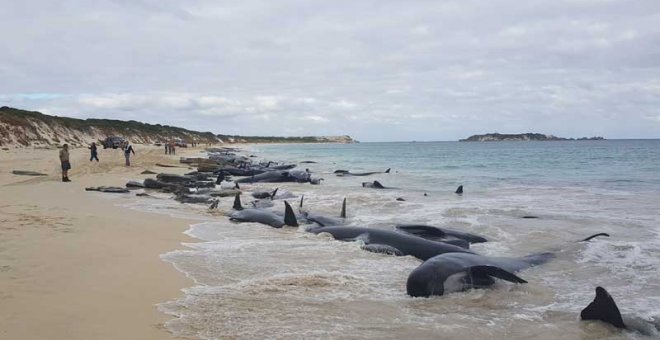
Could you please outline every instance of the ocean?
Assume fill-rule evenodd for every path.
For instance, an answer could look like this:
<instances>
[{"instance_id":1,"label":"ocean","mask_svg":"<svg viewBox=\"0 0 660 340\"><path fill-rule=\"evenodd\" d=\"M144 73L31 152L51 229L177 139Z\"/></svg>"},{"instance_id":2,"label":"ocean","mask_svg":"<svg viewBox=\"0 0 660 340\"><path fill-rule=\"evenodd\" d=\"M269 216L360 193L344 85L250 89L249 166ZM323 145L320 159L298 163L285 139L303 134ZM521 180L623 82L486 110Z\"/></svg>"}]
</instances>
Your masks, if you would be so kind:
<instances>
[{"instance_id":1,"label":"ocean","mask_svg":"<svg viewBox=\"0 0 660 340\"><path fill-rule=\"evenodd\" d=\"M415 223L449 227L485 236L490 242L471 245L474 251L487 256L519 256L553 250L558 256L548 263L518 273L528 284L513 284L499 280L491 289L478 289L428 298L412 298L406 295L406 278L421 262L414 258L389 256L362 251L359 242L338 242L329 237L304 232L304 227L276 229L253 223L234 224L220 213L210 217L203 207L173 203L142 203L144 209L197 216L201 220L186 232L200 242L186 244L186 249L162 254L163 259L194 280L195 286L184 289L180 298L159 304L160 310L174 317L165 325L174 335L196 339L323 339L469 339L473 338L522 339L644 339L641 334L578 321L580 310L592 301L596 285L606 287L624 314L647 320L660 319L660 210L660 140L608 140L604 141L509 142L466 143L452 142L267 145L246 146L244 155L254 155L256 159L298 164L324 179L320 185L290 183L242 185L243 191L280 189L292 193L291 204L304 194L306 210L338 217L342 198L346 198L349 225L391 229L398 223ZM363 177L335 176L334 170L383 171L389 167L392 171ZM377 180L392 190L362 188L361 183ZM575 241L602 231L612 236L581 243ZM221 213L231 209L231 197L220 202ZM464 195L453 194L458 185L464 185ZM283 209L283 203L277 200L274 209ZM538 219L523 219L528 214Z\"/></svg>"}]
</instances>

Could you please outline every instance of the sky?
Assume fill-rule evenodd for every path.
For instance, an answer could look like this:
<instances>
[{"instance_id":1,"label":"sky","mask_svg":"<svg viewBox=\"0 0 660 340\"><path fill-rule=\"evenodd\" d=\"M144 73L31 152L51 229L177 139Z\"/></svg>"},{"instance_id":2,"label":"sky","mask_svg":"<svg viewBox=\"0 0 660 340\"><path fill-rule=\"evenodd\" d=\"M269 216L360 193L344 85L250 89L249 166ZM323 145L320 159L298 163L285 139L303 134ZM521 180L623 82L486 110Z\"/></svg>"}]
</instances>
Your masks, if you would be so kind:
<instances>
[{"instance_id":1,"label":"sky","mask_svg":"<svg viewBox=\"0 0 660 340\"><path fill-rule=\"evenodd\" d=\"M361 141L457 140L475 134L536 132L565 137L602 136L609 138L660 138L660 0L457 0L377 0L325 1L303 0L220 1L212 0L130 0L98 1L0 0L0 104L59 116L135 120L226 134L280 136L349 135Z\"/></svg>"}]
</instances>

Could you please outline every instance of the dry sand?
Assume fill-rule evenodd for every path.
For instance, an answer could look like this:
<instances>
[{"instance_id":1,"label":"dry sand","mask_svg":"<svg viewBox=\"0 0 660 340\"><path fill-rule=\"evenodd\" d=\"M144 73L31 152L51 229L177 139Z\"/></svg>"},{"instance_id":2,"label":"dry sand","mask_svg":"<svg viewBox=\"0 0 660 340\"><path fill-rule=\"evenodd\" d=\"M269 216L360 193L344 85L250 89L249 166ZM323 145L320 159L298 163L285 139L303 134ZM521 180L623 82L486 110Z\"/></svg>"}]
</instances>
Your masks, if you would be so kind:
<instances>
[{"instance_id":1,"label":"dry sand","mask_svg":"<svg viewBox=\"0 0 660 340\"><path fill-rule=\"evenodd\" d=\"M193 221L123 208L97 193L85 192L84 187L101 185L122 186L128 178L139 179L148 177L139 173L146 169L161 172L181 173L191 171L186 168L157 168L154 163L177 164L182 152L190 154L199 150L177 149L178 156L166 156L161 148L134 145L137 155L132 157L132 167L126 167L120 150L99 150L100 163L90 162L88 149L73 149L70 156L73 169L70 173L71 183L61 183L57 150L13 149L0 151L0 339L162 339L173 338L162 326L169 317L159 312L155 304L181 296L180 289L193 284L170 264L159 259L160 254L182 248L181 243L194 241L182 234ZM47 173L47 177L12 176L11 170L29 170Z\"/></svg>"}]
</instances>

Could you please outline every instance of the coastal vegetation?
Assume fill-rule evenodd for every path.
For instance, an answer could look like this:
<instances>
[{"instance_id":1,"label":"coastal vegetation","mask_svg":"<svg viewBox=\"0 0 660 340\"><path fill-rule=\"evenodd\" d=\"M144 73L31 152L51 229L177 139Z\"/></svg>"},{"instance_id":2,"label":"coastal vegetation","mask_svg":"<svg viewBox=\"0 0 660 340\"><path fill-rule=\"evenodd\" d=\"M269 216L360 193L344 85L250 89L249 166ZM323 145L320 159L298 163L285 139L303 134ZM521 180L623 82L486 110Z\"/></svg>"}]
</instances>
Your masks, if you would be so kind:
<instances>
[{"instance_id":1,"label":"coastal vegetation","mask_svg":"<svg viewBox=\"0 0 660 340\"><path fill-rule=\"evenodd\" d=\"M96 141L104 140L107 136L121 136L135 143L154 143L172 140L181 140L189 143L193 141L203 144L234 143L347 143L353 142L350 136L298 137L269 137L235 136L189 130L184 128L158 124L149 124L132 120L127 121L108 119L81 119L48 115L35 111L29 111L3 106L0 110L0 145L29 146L55 146L66 143L76 146L81 146Z\"/></svg>"}]
</instances>

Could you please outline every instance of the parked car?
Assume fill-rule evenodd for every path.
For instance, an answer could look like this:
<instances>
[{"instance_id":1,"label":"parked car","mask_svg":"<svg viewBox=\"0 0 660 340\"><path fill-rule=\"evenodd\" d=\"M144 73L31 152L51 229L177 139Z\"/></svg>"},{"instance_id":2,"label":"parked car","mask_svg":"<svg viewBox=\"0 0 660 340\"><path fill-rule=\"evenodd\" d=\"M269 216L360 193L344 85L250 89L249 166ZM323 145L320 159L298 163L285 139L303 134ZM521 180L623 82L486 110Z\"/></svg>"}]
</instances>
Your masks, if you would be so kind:
<instances>
[{"instance_id":1,"label":"parked car","mask_svg":"<svg viewBox=\"0 0 660 340\"><path fill-rule=\"evenodd\" d=\"M115 149L119 148L126 140L122 137L116 136L108 136L102 143L104 149L110 148Z\"/></svg>"},{"instance_id":2,"label":"parked car","mask_svg":"<svg viewBox=\"0 0 660 340\"><path fill-rule=\"evenodd\" d=\"M174 145L177 147L187 147L187 143L184 141L180 139L175 139L174 141Z\"/></svg>"}]
</instances>

